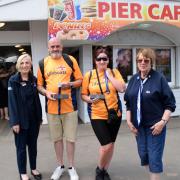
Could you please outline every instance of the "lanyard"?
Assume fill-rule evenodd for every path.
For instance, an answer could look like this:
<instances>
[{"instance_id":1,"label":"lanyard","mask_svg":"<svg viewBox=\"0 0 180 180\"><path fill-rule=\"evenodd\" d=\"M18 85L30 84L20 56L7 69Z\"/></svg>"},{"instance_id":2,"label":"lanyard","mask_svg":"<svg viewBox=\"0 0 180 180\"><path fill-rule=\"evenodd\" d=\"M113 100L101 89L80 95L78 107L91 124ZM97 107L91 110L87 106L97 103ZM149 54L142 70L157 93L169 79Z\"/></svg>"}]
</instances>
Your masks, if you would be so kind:
<instances>
[{"instance_id":1,"label":"lanyard","mask_svg":"<svg viewBox=\"0 0 180 180\"><path fill-rule=\"evenodd\" d=\"M106 93L110 93L108 82L108 78L106 74L106 73L105 71L104 75L106 87Z\"/></svg>"},{"instance_id":2,"label":"lanyard","mask_svg":"<svg viewBox=\"0 0 180 180\"><path fill-rule=\"evenodd\" d=\"M138 93L137 104L137 117L138 127L140 125L142 118L141 104L142 98L143 85L144 85L148 78L146 78L143 80L140 79L140 84Z\"/></svg>"}]
</instances>

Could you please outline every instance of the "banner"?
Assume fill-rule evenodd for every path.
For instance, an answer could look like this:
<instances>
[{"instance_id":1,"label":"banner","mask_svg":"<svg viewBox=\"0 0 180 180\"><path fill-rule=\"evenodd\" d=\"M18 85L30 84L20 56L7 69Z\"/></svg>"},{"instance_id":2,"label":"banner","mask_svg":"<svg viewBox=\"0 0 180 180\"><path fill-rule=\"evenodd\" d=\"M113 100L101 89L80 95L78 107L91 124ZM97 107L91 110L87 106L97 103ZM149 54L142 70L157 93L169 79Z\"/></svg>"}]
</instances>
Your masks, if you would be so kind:
<instances>
[{"instance_id":1,"label":"banner","mask_svg":"<svg viewBox=\"0 0 180 180\"><path fill-rule=\"evenodd\" d=\"M173 25L180 27L180 3L176 2L160 1L145 1L141 0L137 1L119 0L120 1L112 0L48 0L49 9L48 28L49 39L56 36L61 39L66 40L88 40L97 41L102 39L118 29L129 24L134 23L146 21L151 21L167 23Z\"/></svg>"}]
</instances>

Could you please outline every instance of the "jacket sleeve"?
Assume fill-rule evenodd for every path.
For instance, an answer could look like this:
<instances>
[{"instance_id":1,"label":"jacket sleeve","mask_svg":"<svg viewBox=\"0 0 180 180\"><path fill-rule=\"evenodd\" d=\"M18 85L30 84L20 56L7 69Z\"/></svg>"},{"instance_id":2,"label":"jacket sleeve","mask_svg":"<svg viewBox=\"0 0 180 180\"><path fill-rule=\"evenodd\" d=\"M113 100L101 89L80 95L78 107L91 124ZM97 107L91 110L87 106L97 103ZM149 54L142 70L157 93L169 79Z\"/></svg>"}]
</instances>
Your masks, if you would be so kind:
<instances>
[{"instance_id":1,"label":"jacket sleeve","mask_svg":"<svg viewBox=\"0 0 180 180\"><path fill-rule=\"evenodd\" d=\"M15 125L18 125L19 124L18 111L17 107L18 107L17 101L17 97L15 91L15 89L13 85L14 84L12 80L11 81L11 77L10 80L8 82L8 100L9 116L10 118L9 122L11 127Z\"/></svg>"},{"instance_id":2,"label":"jacket sleeve","mask_svg":"<svg viewBox=\"0 0 180 180\"><path fill-rule=\"evenodd\" d=\"M129 88L127 86L127 88L124 95L124 100L126 107L127 112L129 109L130 111L130 107L128 94Z\"/></svg>"},{"instance_id":3,"label":"jacket sleeve","mask_svg":"<svg viewBox=\"0 0 180 180\"><path fill-rule=\"evenodd\" d=\"M130 99L129 95L133 90L133 84L136 78L136 75L133 75L133 78L132 76L129 82L124 95L124 99L126 107L127 112L128 111L131 110L132 106L131 108L130 101L132 102L132 99Z\"/></svg>"},{"instance_id":4,"label":"jacket sleeve","mask_svg":"<svg viewBox=\"0 0 180 180\"><path fill-rule=\"evenodd\" d=\"M172 112L174 112L176 107L176 103L174 95L165 78L163 76L161 79L162 95L162 100L164 108L165 109L167 109L171 111Z\"/></svg>"}]
</instances>

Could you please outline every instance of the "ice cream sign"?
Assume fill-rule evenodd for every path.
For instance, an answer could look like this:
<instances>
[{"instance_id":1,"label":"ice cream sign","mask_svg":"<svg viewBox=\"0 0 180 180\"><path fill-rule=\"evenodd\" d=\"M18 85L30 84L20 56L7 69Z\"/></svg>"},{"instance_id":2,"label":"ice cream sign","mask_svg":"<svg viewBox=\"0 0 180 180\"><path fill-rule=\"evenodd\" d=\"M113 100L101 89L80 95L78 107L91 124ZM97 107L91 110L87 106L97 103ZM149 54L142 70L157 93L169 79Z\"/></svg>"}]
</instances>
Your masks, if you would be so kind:
<instances>
[{"instance_id":1,"label":"ice cream sign","mask_svg":"<svg viewBox=\"0 0 180 180\"><path fill-rule=\"evenodd\" d=\"M112 33L114 31L122 27L133 23L145 21L158 21L180 26L180 3L176 2L160 1L147 1L138 0L140 1L116 0L54 0L49 0L49 22L48 20L49 28L49 38L56 36L61 39L96 40L94 41L100 40Z\"/></svg>"}]
</instances>

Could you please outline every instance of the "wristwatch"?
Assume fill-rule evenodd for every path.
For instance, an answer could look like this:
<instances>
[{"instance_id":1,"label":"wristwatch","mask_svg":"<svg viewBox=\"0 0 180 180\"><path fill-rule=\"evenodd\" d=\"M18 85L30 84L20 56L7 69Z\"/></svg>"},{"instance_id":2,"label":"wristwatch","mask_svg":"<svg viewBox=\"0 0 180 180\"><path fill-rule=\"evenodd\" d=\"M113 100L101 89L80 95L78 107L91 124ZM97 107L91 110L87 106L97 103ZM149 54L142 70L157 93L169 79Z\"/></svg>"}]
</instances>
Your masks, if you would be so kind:
<instances>
[{"instance_id":1,"label":"wristwatch","mask_svg":"<svg viewBox=\"0 0 180 180\"><path fill-rule=\"evenodd\" d=\"M169 121L168 120L162 119L161 119L165 124Z\"/></svg>"}]
</instances>

